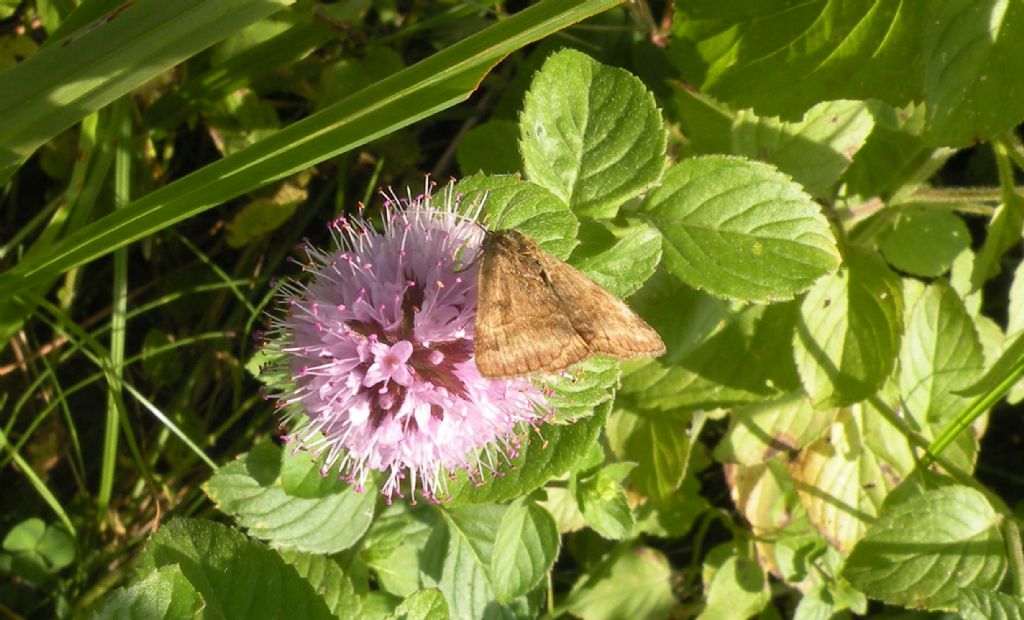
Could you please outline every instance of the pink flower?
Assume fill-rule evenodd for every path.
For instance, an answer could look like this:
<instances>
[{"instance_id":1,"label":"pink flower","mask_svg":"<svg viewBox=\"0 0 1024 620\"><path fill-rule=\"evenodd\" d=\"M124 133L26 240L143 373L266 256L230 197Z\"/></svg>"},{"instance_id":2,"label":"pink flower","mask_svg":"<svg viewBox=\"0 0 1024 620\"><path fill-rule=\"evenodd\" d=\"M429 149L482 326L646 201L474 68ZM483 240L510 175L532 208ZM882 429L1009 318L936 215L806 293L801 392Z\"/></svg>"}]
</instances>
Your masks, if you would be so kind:
<instances>
[{"instance_id":1,"label":"pink flower","mask_svg":"<svg viewBox=\"0 0 1024 620\"><path fill-rule=\"evenodd\" d=\"M337 465L343 477L361 489L371 471L386 472L382 491L389 499L405 487L435 501L446 494L447 476L462 468L477 478L483 465L493 463L494 452L513 455L518 445L517 424L538 424L545 406L543 393L526 380L491 380L480 376L474 361L473 346L478 254L484 231L475 222L480 206L468 215L460 215L460 200L449 185L439 206L429 193L404 199L385 195L383 232L378 232L362 218L332 222L337 249L327 253L306 244L308 279L288 281L278 289L287 301L287 315L273 320L269 348L281 355L275 371L284 376L273 395L294 425L290 438L297 448L326 453L324 476Z\"/></svg>"}]
</instances>

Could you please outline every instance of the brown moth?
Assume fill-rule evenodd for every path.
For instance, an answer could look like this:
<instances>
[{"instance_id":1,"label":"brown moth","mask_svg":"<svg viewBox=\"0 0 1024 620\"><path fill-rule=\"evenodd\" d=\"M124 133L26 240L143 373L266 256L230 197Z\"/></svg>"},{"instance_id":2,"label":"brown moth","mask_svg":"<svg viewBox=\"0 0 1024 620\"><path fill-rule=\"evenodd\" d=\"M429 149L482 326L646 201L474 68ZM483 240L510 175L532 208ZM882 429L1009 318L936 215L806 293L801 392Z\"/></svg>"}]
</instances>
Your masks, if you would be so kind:
<instances>
[{"instance_id":1,"label":"brown moth","mask_svg":"<svg viewBox=\"0 0 1024 620\"><path fill-rule=\"evenodd\" d=\"M593 354L626 359L641 356L657 356L665 353L665 346L658 333L621 301L575 269L543 250L522 233L514 230L501 230L486 233L483 243L477 295L477 312L475 320L475 360L480 373L489 378L508 378L535 373L557 373Z\"/></svg>"}]
</instances>

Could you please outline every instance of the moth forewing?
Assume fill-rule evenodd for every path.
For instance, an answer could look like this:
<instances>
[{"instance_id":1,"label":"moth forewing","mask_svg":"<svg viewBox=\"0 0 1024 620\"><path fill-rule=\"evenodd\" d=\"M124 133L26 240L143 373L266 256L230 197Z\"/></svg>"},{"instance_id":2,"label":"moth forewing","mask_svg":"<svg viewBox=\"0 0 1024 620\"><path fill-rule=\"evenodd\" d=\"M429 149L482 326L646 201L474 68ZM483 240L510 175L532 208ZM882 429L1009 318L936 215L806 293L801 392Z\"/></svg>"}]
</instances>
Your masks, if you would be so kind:
<instances>
[{"instance_id":1,"label":"moth forewing","mask_svg":"<svg viewBox=\"0 0 1024 620\"><path fill-rule=\"evenodd\" d=\"M478 300L475 324L475 353L477 366L482 375L491 378L505 378L535 373L553 373L561 371L591 355L604 355L625 359L640 356L655 356L664 353L665 347L657 332L631 310L628 306L578 271L540 248L526 236L513 229L485 233L478 283Z\"/></svg>"}]
</instances>

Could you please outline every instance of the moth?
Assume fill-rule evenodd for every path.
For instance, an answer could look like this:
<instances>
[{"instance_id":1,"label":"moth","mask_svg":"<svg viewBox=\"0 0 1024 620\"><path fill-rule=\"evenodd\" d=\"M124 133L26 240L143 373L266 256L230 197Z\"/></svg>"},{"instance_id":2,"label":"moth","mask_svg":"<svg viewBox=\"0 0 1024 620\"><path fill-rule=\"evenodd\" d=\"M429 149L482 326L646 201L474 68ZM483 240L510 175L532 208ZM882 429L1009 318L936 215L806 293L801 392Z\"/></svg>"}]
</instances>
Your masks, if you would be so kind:
<instances>
[{"instance_id":1,"label":"moth","mask_svg":"<svg viewBox=\"0 0 1024 620\"><path fill-rule=\"evenodd\" d=\"M475 328L475 360L480 373L485 377L499 379L538 373L557 373L592 355L602 355L625 359L641 356L657 356L665 353L665 346L658 333L623 302L569 265L543 250L525 235L514 229L485 232L478 282Z\"/></svg>"}]
</instances>

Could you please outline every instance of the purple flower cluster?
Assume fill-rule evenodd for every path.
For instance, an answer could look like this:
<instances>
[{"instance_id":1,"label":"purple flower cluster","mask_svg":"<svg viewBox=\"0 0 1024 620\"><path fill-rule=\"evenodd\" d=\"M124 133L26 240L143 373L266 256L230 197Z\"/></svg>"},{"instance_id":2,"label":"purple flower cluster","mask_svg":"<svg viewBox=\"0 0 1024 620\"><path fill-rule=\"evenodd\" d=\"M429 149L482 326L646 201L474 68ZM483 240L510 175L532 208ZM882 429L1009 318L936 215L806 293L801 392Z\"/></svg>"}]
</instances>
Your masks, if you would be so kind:
<instances>
[{"instance_id":1,"label":"purple flower cluster","mask_svg":"<svg viewBox=\"0 0 1024 620\"><path fill-rule=\"evenodd\" d=\"M447 478L461 468L477 478L483 468L495 469L494 457L516 453L518 423L538 424L543 413L545 394L525 379L493 380L480 376L474 361L474 329L478 260L483 231L476 221L481 205L468 214L460 214L460 200L450 185L440 196L385 196L383 233L361 218L336 220L331 226L337 249L325 252L306 244L307 261L303 268L311 277L285 282L279 289L287 304L286 315L273 319L269 349L279 354L278 372L286 378L273 393L293 427L289 438L298 448L326 454L323 475L337 467L344 478L361 489L371 471L386 472L382 491L389 499L406 488L436 502L446 495Z\"/></svg>"}]
</instances>

